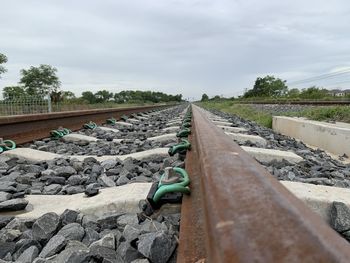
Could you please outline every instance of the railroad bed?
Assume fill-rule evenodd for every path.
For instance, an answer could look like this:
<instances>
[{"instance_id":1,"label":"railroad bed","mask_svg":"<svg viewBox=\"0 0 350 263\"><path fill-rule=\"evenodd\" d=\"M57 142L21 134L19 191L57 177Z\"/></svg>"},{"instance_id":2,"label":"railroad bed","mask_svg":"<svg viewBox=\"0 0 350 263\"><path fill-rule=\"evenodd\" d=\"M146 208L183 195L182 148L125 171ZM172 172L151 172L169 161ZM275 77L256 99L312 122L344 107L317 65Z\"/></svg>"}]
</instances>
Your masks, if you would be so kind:
<instances>
[{"instance_id":1,"label":"railroad bed","mask_svg":"<svg viewBox=\"0 0 350 263\"><path fill-rule=\"evenodd\" d=\"M348 242L330 228L329 224L347 239L350 228L350 210L342 203L333 203L337 198L333 196L328 203L305 202L320 215L316 215L303 203L308 197L302 195L303 191L317 193L309 198L317 200L318 193L342 192L348 195L350 167L332 159L322 151L310 149L300 142L274 133L245 120L219 112L209 112L192 105L192 125L189 139L191 146L184 162L184 154L168 155L169 147L177 146L179 134L189 113L187 105L181 105L172 108L141 114L116 123L100 125L95 129L83 128L57 139L44 138L3 153L0 157L0 210L17 210L0 212L0 257L6 261L29 262L224 262L348 262L350 255ZM159 210L151 211L146 200L152 192L152 183L158 182L172 167L185 168L190 178L190 195L184 195L182 206L175 204L165 204ZM324 185L314 190L315 184ZM276 179L283 181L283 186Z\"/></svg>"}]
</instances>

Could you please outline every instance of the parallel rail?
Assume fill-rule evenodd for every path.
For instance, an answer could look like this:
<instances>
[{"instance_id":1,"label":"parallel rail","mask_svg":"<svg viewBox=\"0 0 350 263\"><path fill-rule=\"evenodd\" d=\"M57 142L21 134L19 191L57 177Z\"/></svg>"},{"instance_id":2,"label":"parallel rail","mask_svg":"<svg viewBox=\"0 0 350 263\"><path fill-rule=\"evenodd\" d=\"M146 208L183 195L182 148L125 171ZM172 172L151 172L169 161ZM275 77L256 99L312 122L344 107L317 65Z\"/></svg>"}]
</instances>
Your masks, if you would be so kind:
<instances>
[{"instance_id":1,"label":"parallel rail","mask_svg":"<svg viewBox=\"0 0 350 263\"><path fill-rule=\"evenodd\" d=\"M350 256L349 244L333 230L318 216L284 187L258 163L212 123L207 118L199 107L193 105L192 135L189 137L193 148L187 153L186 162L186 167L191 177L191 196L183 196L178 257L177 263L210 262L220 263L235 262L328 262L349 262Z\"/></svg>"},{"instance_id":2,"label":"parallel rail","mask_svg":"<svg viewBox=\"0 0 350 263\"><path fill-rule=\"evenodd\" d=\"M144 111L169 107L169 105L154 105L152 106L146 106L123 108L116 108L92 110L76 111L41 114L22 115L12 116L0 117L0 138L9 139L14 140L17 144L21 144L48 137L51 130L56 129L60 126L74 130L81 129L83 124L92 121L98 124L102 124L107 119L113 117L118 120L123 115L127 115Z\"/></svg>"}]
</instances>

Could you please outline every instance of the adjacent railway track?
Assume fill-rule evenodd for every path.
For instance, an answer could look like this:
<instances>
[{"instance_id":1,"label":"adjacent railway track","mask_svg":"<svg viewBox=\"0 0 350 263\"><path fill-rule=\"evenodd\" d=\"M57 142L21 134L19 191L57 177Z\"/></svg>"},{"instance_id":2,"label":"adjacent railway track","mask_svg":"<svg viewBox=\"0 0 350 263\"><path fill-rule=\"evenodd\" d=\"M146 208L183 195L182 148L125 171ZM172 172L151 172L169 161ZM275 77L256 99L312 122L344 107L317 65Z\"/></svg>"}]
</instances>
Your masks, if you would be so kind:
<instances>
[{"instance_id":1,"label":"adjacent railway track","mask_svg":"<svg viewBox=\"0 0 350 263\"><path fill-rule=\"evenodd\" d=\"M90 121L92 121L98 124L104 123L108 118L112 117L118 119L122 116L154 109L161 109L170 106L164 105L157 105L155 106L146 106L123 108L118 108L102 109L78 111L63 112L39 114L24 115L0 117L0 138L4 138L14 140L18 144L20 144L47 137L50 131L56 129L60 126L67 128L73 131L80 129L82 125Z\"/></svg>"},{"instance_id":2,"label":"adjacent railway track","mask_svg":"<svg viewBox=\"0 0 350 263\"><path fill-rule=\"evenodd\" d=\"M265 101L240 101L237 103L242 104L274 104L301 105L317 105L321 106L334 105L350 105L350 101L338 100L328 100L330 101L324 100L312 100L294 101L274 100L269 101L269 100Z\"/></svg>"}]
</instances>

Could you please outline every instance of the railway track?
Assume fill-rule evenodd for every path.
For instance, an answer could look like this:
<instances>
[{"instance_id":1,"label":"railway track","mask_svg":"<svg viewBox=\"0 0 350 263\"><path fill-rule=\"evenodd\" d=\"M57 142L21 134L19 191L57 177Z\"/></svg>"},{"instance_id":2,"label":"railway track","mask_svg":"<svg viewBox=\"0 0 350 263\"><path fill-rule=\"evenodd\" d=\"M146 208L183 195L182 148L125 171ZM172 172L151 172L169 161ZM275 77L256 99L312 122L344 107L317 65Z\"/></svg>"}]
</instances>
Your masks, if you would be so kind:
<instances>
[{"instance_id":1,"label":"railway track","mask_svg":"<svg viewBox=\"0 0 350 263\"><path fill-rule=\"evenodd\" d=\"M263 148L272 147L267 134L264 139L255 135L260 133L249 126L209 112L192 105L192 119L184 105L145 114L139 113L150 108L125 109L121 111L97 113L93 120L99 124L111 117L119 118L123 115L138 112L138 116L95 129L81 128L89 119L88 114L80 119L78 113L60 118L42 119L30 129L30 123L7 130L14 122L1 120L2 132L8 138L19 140L24 148L8 151L1 155L0 163L6 163L7 167L1 166L0 188L5 178L15 178L17 185L9 183L10 195L20 198L27 194L27 212L4 212L12 218L1 225L0 236L0 247L6 248L7 253L0 253L0 257L11 261L27 259L31 263L36 257L44 258L42 262L122 262L336 262L348 262L350 255L348 242L334 231L329 225L289 191L269 173L267 162L284 162L284 157L294 164L294 169L300 169L299 161L309 157L300 153L280 156L284 153ZM167 167L184 168L190 179L190 195L183 194L181 209L181 223L179 228L179 205L165 205L158 211L143 199L156 196L153 187L158 185ZM44 139L52 129L59 126L67 127L77 131L58 140ZM191 132L188 136L191 146L184 161L184 143L179 143L175 133L187 132L185 128L190 128ZM168 157L168 149L175 149L177 145L183 154L174 152L174 156ZM45 224L59 221L53 230L46 229ZM164 202L171 201L179 196L166 196ZM33 243L26 234L35 232ZM73 238L65 232L78 233ZM96 181L80 183L95 177ZM41 127L38 133L32 132L36 127ZM136 213L143 209L137 220ZM187 192L185 185L180 191ZM175 251L177 237L179 246ZM45 121L51 123L44 128ZM17 130L12 137L11 131ZM43 184L40 178L46 178ZM67 225L73 228L67 231ZM29 185L25 190L23 185Z\"/></svg>"},{"instance_id":2,"label":"railway track","mask_svg":"<svg viewBox=\"0 0 350 263\"><path fill-rule=\"evenodd\" d=\"M20 144L43 138L47 136L50 131L58 128L58 126L63 126L73 131L80 129L82 125L90 121L100 124L105 122L108 118L112 117L119 119L124 115L128 115L144 111L155 109L161 109L167 107L166 105L160 105L156 106L146 106L126 108L88 110L80 111L63 112L39 114L26 115L10 116L0 117L0 138L4 138L13 140Z\"/></svg>"}]
</instances>

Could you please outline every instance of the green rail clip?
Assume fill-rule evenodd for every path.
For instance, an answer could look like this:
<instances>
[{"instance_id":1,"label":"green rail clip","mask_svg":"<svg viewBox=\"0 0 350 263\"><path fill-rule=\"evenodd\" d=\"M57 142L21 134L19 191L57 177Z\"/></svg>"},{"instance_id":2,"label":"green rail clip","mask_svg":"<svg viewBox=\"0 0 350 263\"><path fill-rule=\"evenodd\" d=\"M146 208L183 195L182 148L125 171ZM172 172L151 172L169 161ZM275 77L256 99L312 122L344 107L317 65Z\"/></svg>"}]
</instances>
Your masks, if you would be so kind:
<instances>
[{"instance_id":1,"label":"green rail clip","mask_svg":"<svg viewBox=\"0 0 350 263\"><path fill-rule=\"evenodd\" d=\"M94 122L90 121L89 123L86 123L82 126L86 129L92 129L92 130L96 128L97 126L98 125Z\"/></svg>"},{"instance_id":2,"label":"green rail clip","mask_svg":"<svg viewBox=\"0 0 350 263\"><path fill-rule=\"evenodd\" d=\"M106 122L108 124L115 125L117 121L116 119L112 117L112 118L107 119Z\"/></svg>"},{"instance_id":3,"label":"green rail clip","mask_svg":"<svg viewBox=\"0 0 350 263\"><path fill-rule=\"evenodd\" d=\"M61 138L66 135L72 132L70 131L72 130L70 130L66 128L58 128L60 129L50 131L50 134L53 139L57 139Z\"/></svg>"},{"instance_id":4,"label":"green rail clip","mask_svg":"<svg viewBox=\"0 0 350 263\"><path fill-rule=\"evenodd\" d=\"M151 189L146 199L153 209L157 209L164 203L172 202L175 203L181 202L182 194L190 194L190 188L187 186L191 183L188 174L184 169L177 167L171 168L173 167L167 167L159 182L152 185ZM165 197L170 194L176 194L175 196L171 196L167 198Z\"/></svg>"},{"instance_id":5,"label":"green rail clip","mask_svg":"<svg viewBox=\"0 0 350 263\"><path fill-rule=\"evenodd\" d=\"M128 118L128 116L124 115L120 117L121 120L126 121Z\"/></svg>"},{"instance_id":6,"label":"green rail clip","mask_svg":"<svg viewBox=\"0 0 350 263\"><path fill-rule=\"evenodd\" d=\"M181 143L174 145L169 148L168 153L170 156L174 156L177 153L183 154L187 152L187 150L190 150L191 146L191 145L189 141L185 139L183 139L182 138Z\"/></svg>"},{"instance_id":7,"label":"green rail clip","mask_svg":"<svg viewBox=\"0 0 350 263\"><path fill-rule=\"evenodd\" d=\"M3 140L1 137L0 140L0 153L1 153L8 150L12 150L16 148L16 143L14 141L10 140Z\"/></svg>"},{"instance_id":8,"label":"green rail clip","mask_svg":"<svg viewBox=\"0 0 350 263\"><path fill-rule=\"evenodd\" d=\"M191 130L188 128L184 128L180 130L176 135L177 137L181 138L188 137L189 134L191 134Z\"/></svg>"}]
</instances>

